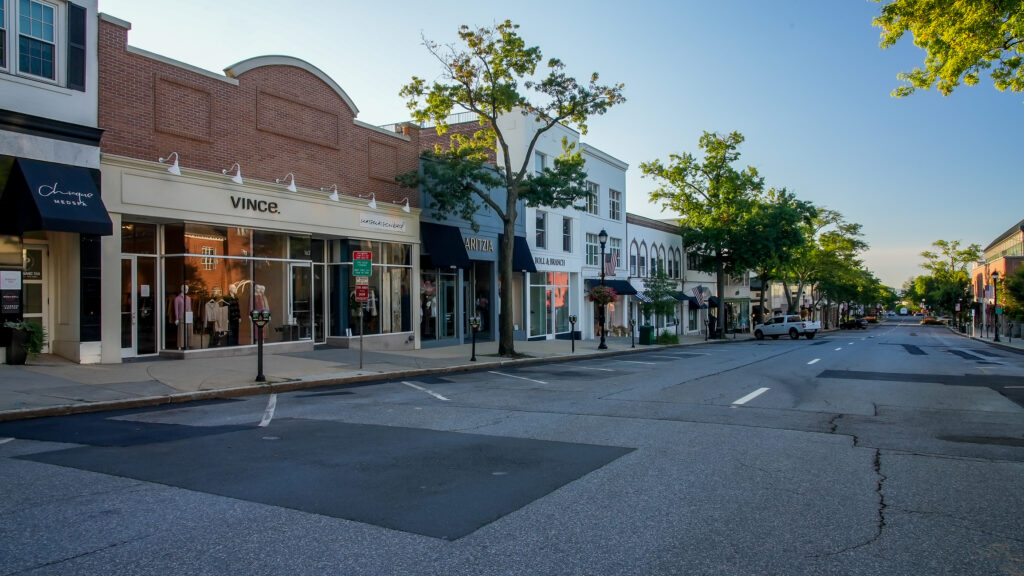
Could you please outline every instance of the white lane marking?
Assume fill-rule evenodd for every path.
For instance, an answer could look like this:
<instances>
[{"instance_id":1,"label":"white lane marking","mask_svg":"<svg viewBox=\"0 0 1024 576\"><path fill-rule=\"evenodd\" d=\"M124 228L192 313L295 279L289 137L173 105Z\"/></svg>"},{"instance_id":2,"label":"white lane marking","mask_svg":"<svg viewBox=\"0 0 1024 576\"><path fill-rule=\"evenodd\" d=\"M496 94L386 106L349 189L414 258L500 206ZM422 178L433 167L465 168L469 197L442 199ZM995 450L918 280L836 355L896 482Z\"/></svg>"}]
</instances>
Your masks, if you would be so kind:
<instances>
[{"instance_id":1,"label":"white lane marking","mask_svg":"<svg viewBox=\"0 0 1024 576\"><path fill-rule=\"evenodd\" d=\"M586 366L580 366L577 368L592 370L603 371L607 371L612 372L616 370L606 368L588 367Z\"/></svg>"},{"instance_id":2,"label":"white lane marking","mask_svg":"<svg viewBox=\"0 0 1024 576\"><path fill-rule=\"evenodd\" d=\"M854 342L849 342L848 345L854 345Z\"/></svg>"},{"instance_id":3,"label":"white lane marking","mask_svg":"<svg viewBox=\"0 0 1024 576\"><path fill-rule=\"evenodd\" d=\"M533 379L494 371L489 371L489 373L514 378L521 379L541 384L547 384L547 382Z\"/></svg>"},{"instance_id":4,"label":"white lane marking","mask_svg":"<svg viewBox=\"0 0 1024 576\"><path fill-rule=\"evenodd\" d=\"M838 348L833 349L836 351L838 351L842 350L842 347L838 347Z\"/></svg>"},{"instance_id":5,"label":"white lane marking","mask_svg":"<svg viewBox=\"0 0 1024 576\"><path fill-rule=\"evenodd\" d=\"M14 440L16 438L10 437L12 438L4 438L0 439L0 444L5 444Z\"/></svg>"},{"instance_id":6,"label":"white lane marking","mask_svg":"<svg viewBox=\"0 0 1024 576\"><path fill-rule=\"evenodd\" d=\"M807 363L808 365L812 365L820 361L820 359L818 358L812 360Z\"/></svg>"},{"instance_id":7,"label":"white lane marking","mask_svg":"<svg viewBox=\"0 0 1024 576\"><path fill-rule=\"evenodd\" d=\"M402 383L408 386L413 388L424 392L440 400L445 401L449 401L449 399L437 393L408 381L403 381Z\"/></svg>"},{"instance_id":8,"label":"white lane marking","mask_svg":"<svg viewBox=\"0 0 1024 576\"><path fill-rule=\"evenodd\" d=\"M1024 386L1004 386L1004 388L1011 389L1024 389Z\"/></svg>"},{"instance_id":9,"label":"white lane marking","mask_svg":"<svg viewBox=\"0 0 1024 576\"><path fill-rule=\"evenodd\" d=\"M741 405L746 403L771 389L766 387L763 387L733 402L733 405Z\"/></svg>"},{"instance_id":10,"label":"white lane marking","mask_svg":"<svg viewBox=\"0 0 1024 576\"><path fill-rule=\"evenodd\" d=\"M648 357L661 358L678 359L679 357L678 356L666 355L648 355Z\"/></svg>"},{"instance_id":11,"label":"white lane marking","mask_svg":"<svg viewBox=\"0 0 1024 576\"><path fill-rule=\"evenodd\" d=\"M620 360L620 362L631 363L649 365L654 365L657 363L653 362L634 361L630 360Z\"/></svg>"},{"instance_id":12,"label":"white lane marking","mask_svg":"<svg viewBox=\"0 0 1024 576\"><path fill-rule=\"evenodd\" d=\"M276 408L277 398L277 394L271 394L268 400L268 403L260 423L259 422L259 427L264 427L268 426L273 418Z\"/></svg>"}]
</instances>

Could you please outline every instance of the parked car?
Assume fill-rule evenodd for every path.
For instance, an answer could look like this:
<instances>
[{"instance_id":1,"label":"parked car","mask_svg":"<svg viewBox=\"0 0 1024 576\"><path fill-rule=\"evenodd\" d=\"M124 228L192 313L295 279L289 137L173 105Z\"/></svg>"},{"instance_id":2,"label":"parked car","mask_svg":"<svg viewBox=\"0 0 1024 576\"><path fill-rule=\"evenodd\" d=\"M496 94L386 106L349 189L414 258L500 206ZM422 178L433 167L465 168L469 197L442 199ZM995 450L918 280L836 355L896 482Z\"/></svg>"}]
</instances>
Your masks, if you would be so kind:
<instances>
[{"instance_id":1,"label":"parked car","mask_svg":"<svg viewBox=\"0 0 1024 576\"><path fill-rule=\"evenodd\" d=\"M921 325L941 325L946 323L942 320L934 317L924 317L920 322Z\"/></svg>"},{"instance_id":2,"label":"parked car","mask_svg":"<svg viewBox=\"0 0 1024 576\"><path fill-rule=\"evenodd\" d=\"M847 320L840 323L840 329L866 329L868 323L865 318L852 318Z\"/></svg>"},{"instance_id":3,"label":"parked car","mask_svg":"<svg viewBox=\"0 0 1024 576\"><path fill-rule=\"evenodd\" d=\"M769 318L763 323L754 326L754 337L762 341L766 335L776 340L780 335L787 335L792 339L797 339L802 335L809 339L813 339L817 332L821 329L820 322L805 321L798 315L781 315Z\"/></svg>"}]
</instances>

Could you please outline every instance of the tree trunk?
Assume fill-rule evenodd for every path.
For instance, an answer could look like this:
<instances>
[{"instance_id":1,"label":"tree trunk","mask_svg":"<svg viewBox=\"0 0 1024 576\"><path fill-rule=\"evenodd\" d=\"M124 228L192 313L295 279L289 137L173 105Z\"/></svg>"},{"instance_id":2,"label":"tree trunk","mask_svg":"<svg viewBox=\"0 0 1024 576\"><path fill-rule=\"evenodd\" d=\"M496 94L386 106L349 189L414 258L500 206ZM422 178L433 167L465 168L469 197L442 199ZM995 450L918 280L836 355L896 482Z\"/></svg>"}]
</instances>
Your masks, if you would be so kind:
<instances>
[{"instance_id":1,"label":"tree trunk","mask_svg":"<svg viewBox=\"0 0 1024 576\"><path fill-rule=\"evenodd\" d=\"M724 296L725 292L725 267L723 259L718 258L716 264L717 269L716 272L717 277L716 280L718 296L718 315L716 331L716 335L720 338L724 338L725 320L725 300Z\"/></svg>"},{"instance_id":2,"label":"tree trunk","mask_svg":"<svg viewBox=\"0 0 1024 576\"><path fill-rule=\"evenodd\" d=\"M514 203L510 202L510 209L506 210L506 216L504 220L504 231L500 249L499 268L500 298L498 355L502 357L515 357L514 345L513 288L513 261L514 239L516 211ZM527 286L524 282L524 291Z\"/></svg>"}]
</instances>

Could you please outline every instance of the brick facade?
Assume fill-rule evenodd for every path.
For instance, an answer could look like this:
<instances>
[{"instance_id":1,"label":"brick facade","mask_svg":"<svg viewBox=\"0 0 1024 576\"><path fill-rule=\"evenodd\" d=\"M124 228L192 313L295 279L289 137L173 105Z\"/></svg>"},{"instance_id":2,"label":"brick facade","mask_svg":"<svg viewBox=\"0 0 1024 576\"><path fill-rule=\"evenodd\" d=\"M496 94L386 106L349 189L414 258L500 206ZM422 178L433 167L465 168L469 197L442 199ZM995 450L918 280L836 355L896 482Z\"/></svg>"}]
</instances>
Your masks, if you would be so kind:
<instances>
[{"instance_id":1,"label":"brick facade","mask_svg":"<svg viewBox=\"0 0 1024 576\"><path fill-rule=\"evenodd\" d=\"M99 127L105 131L100 145L103 153L153 161L176 150L182 167L218 173L238 162L244 178L272 182L292 172L298 187L317 189L337 183L340 194L351 196L374 194L379 202L401 201L406 196L415 208L420 194L397 186L394 176L417 169L421 147L418 130L410 126L404 137L386 133L355 122L356 112L326 81L302 67L287 65L265 65L246 70L232 80L128 50L126 27L100 18L98 40L99 64Z\"/></svg>"}]
</instances>

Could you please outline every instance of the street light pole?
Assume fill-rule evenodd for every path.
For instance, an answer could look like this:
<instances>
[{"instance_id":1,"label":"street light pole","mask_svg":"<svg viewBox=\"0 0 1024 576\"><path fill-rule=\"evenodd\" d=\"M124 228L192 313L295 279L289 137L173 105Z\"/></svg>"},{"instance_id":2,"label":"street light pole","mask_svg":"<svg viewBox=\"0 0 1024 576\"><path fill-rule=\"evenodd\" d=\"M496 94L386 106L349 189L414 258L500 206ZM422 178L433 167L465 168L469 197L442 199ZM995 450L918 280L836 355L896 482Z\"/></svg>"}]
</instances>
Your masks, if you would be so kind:
<instances>
[{"instance_id":1,"label":"street light pole","mask_svg":"<svg viewBox=\"0 0 1024 576\"><path fill-rule=\"evenodd\" d=\"M997 284L1000 276L998 271L993 271L991 275L993 282L993 311L995 332L994 333L994 342L1000 342L999 331L999 315L1000 317L998 306L998 291Z\"/></svg>"},{"instance_id":2,"label":"street light pole","mask_svg":"<svg viewBox=\"0 0 1024 576\"><path fill-rule=\"evenodd\" d=\"M600 270L600 281L603 289L605 286L605 248L608 238L608 234L603 228L598 235L601 255L599 262ZM600 343L597 349L607 349L605 332L606 312L606 304L602 302L600 309Z\"/></svg>"}]
</instances>

